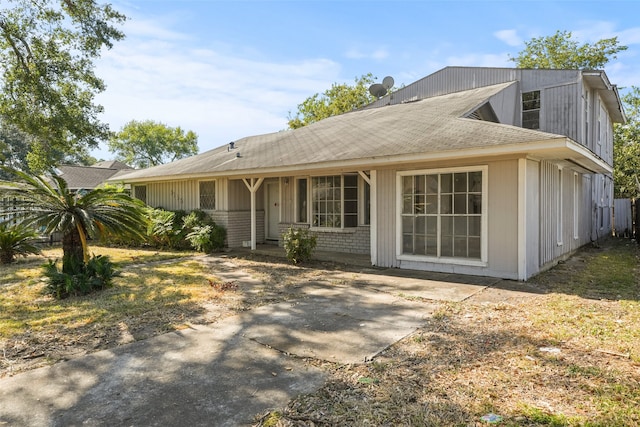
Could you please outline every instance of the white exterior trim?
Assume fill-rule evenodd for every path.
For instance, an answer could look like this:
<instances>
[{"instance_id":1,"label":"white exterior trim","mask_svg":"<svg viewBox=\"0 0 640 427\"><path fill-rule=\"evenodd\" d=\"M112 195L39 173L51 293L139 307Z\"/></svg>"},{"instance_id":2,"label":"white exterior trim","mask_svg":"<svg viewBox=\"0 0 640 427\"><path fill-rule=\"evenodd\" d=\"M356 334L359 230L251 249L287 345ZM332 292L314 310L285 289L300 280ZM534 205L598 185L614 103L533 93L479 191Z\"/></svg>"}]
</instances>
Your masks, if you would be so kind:
<instances>
[{"instance_id":1,"label":"white exterior trim","mask_svg":"<svg viewBox=\"0 0 640 427\"><path fill-rule=\"evenodd\" d=\"M377 170L370 170L370 201L371 205L370 214L370 249L371 261L372 265L377 265L377 210L378 212L377 203Z\"/></svg>"},{"instance_id":2,"label":"white exterior trim","mask_svg":"<svg viewBox=\"0 0 640 427\"><path fill-rule=\"evenodd\" d=\"M479 165L475 166L462 167L400 171L396 172L396 259L402 261L412 261L429 262L439 264L452 264L468 266L484 267L488 266L488 219L487 215L488 211L488 165ZM408 255L402 253L402 208L403 204L402 195L402 177L425 174L434 174L464 172L475 172L477 171L482 172L482 190L481 227L481 259L477 260L451 257L438 257L418 255ZM440 233L438 233L438 248L440 245Z\"/></svg>"},{"instance_id":3,"label":"white exterior trim","mask_svg":"<svg viewBox=\"0 0 640 427\"><path fill-rule=\"evenodd\" d=\"M518 163L518 210L517 214L518 222L518 280L523 281L527 279L527 226L526 222L527 204L527 158L519 158Z\"/></svg>"},{"instance_id":4,"label":"white exterior trim","mask_svg":"<svg viewBox=\"0 0 640 427\"><path fill-rule=\"evenodd\" d=\"M250 178L250 183L246 177L242 180L247 188L250 192L251 198L251 250L256 250L257 231L257 227L256 220L257 222L256 205L256 193L259 188L264 180L264 177L258 178Z\"/></svg>"}]
</instances>

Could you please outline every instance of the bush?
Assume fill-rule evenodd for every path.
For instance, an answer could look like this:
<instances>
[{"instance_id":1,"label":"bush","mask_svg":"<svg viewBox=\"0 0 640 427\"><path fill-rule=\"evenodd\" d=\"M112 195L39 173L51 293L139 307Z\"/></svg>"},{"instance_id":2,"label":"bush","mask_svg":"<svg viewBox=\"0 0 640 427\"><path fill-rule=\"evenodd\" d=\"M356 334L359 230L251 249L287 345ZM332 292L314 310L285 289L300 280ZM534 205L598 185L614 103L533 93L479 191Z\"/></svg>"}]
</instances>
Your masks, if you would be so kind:
<instances>
[{"instance_id":1,"label":"bush","mask_svg":"<svg viewBox=\"0 0 640 427\"><path fill-rule=\"evenodd\" d=\"M317 236L311 233L306 229L290 227L283 235L284 247L286 254L288 260L294 264L308 261L311 257L311 255L317 244Z\"/></svg>"},{"instance_id":2,"label":"bush","mask_svg":"<svg viewBox=\"0 0 640 427\"><path fill-rule=\"evenodd\" d=\"M10 226L6 224L0 224L0 264L8 264L14 261L16 256L26 256L30 254L39 254L41 249L33 244L33 240L37 235L33 230L20 225Z\"/></svg>"},{"instance_id":3,"label":"bush","mask_svg":"<svg viewBox=\"0 0 640 427\"><path fill-rule=\"evenodd\" d=\"M84 295L99 290L111 287L113 278L120 274L115 269L108 256L97 255L90 258L86 265L81 263L67 263L68 267L66 272L58 269L57 262L53 260L49 260L43 267L44 273L48 280L45 292L53 296L58 299L62 299L72 296Z\"/></svg>"},{"instance_id":4,"label":"bush","mask_svg":"<svg viewBox=\"0 0 640 427\"><path fill-rule=\"evenodd\" d=\"M226 229L216 224L204 211L194 210L188 214L184 211L169 211L159 208L149 210L150 219L148 233L150 245L156 247L165 247L179 250L192 248L207 253L223 249L226 236Z\"/></svg>"},{"instance_id":5,"label":"bush","mask_svg":"<svg viewBox=\"0 0 640 427\"><path fill-rule=\"evenodd\" d=\"M224 247L224 242L226 235L226 230L223 228L213 223L205 225L193 227L192 231L186 236L187 239L193 247L195 249L202 252L209 253L220 250Z\"/></svg>"}]
</instances>

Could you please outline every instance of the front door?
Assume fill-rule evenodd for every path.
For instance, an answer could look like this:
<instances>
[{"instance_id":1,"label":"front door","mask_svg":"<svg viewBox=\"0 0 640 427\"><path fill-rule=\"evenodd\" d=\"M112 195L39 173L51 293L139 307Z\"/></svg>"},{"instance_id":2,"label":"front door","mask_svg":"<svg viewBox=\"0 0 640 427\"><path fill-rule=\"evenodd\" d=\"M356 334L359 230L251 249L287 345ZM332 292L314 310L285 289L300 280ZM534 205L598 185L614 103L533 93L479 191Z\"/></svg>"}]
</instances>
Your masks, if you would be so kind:
<instances>
[{"instance_id":1,"label":"front door","mask_svg":"<svg viewBox=\"0 0 640 427\"><path fill-rule=\"evenodd\" d=\"M279 240L280 205L279 188L279 182L275 181L265 183L266 187L266 228L265 232L267 240Z\"/></svg>"}]
</instances>

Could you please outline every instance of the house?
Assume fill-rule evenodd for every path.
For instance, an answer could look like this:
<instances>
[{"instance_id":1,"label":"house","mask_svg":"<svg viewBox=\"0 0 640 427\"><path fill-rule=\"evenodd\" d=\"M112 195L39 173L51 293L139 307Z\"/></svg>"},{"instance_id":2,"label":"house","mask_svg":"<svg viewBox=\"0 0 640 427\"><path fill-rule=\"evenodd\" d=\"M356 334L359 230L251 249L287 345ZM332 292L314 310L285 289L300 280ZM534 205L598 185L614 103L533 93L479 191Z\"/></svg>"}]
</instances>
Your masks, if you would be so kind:
<instances>
[{"instance_id":1,"label":"house","mask_svg":"<svg viewBox=\"0 0 640 427\"><path fill-rule=\"evenodd\" d=\"M617 88L610 83L604 71L447 67L375 101L361 110L332 117L299 129L248 137L186 159L121 175L117 180L133 185L133 194L152 206L174 209L203 209L227 229L229 247L280 240L281 235L289 226L310 228L318 234L318 249L371 255L371 265L525 280L571 254L576 249L607 234L611 227L613 123L623 123L625 118Z\"/></svg>"},{"instance_id":2,"label":"house","mask_svg":"<svg viewBox=\"0 0 640 427\"><path fill-rule=\"evenodd\" d=\"M104 184L109 178L115 178L119 175L125 172L134 170L133 168L119 161L102 161L90 166L70 165L60 165L56 168L59 176L65 179L69 188L71 191L90 190L98 187Z\"/></svg>"}]
</instances>

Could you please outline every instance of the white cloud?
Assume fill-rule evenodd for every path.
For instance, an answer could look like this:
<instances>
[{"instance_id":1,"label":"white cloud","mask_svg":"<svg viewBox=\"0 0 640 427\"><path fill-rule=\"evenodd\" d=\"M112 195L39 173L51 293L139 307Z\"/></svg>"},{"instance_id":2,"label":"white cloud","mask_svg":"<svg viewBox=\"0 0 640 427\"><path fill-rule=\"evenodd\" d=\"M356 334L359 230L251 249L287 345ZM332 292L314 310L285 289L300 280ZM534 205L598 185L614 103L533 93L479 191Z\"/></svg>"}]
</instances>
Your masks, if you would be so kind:
<instances>
[{"instance_id":1,"label":"white cloud","mask_svg":"<svg viewBox=\"0 0 640 427\"><path fill-rule=\"evenodd\" d=\"M516 30L510 29L506 29L508 30L503 30L497 31L493 33L494 36L508 45L513 47L520 46L523 42L521 38L517 34Z\"/></svg>"},{"instance_id":2,"label":"white cloud","mask_svg":"<svg viewBox=\"0 0 640 427\"><path fill-rule=\"evenodd\" d=\"M102 118L116 132L128 121L149 119L192 130L198 134L200 150L204 151L245 136L278 131L286 128L288 111L295 111L299 103L314 93L323 91L339 78L341 68L336 62L322 58L310 58L282 63L247 58L223 48L217 50L182 42L188 38L176 33L156 28L152 22L147 22L135 32L125 29L129 37L104 54L97 64L97 74L105 80L108 89L96 99L106 108ZM105 158L113 157L104 147L93 155Z\"/></svg>"}]
</instances>

